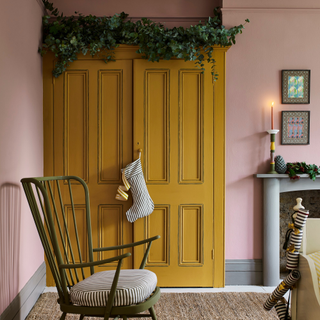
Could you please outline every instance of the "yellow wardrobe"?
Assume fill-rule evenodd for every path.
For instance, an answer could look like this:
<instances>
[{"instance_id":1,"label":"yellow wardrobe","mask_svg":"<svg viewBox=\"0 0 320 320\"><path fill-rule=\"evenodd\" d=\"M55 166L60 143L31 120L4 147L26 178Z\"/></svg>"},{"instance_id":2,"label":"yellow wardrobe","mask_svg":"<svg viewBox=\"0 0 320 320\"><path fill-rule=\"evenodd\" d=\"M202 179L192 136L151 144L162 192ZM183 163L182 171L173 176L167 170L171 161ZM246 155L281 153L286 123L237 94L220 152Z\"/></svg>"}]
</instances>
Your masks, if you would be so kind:
<instances>
[{"instance_id":1,"label":"yellow wardrobe","mask_svg":"<svg viewBox=\"0 0 320 320\"><path fill-rule=\"evenodd\" d=\"M53 55L47 54L44 58L44 149L45 175L77 175L87 182L90 192L94 247L119 245L158 234L162 237L153 244L146 267L157 274L159 287L219 287L224 286L225 141L225 48L215 48L214 55L219 79L214 83L210 65L206 65L206 70L203 74L193 63L177 59L156 63L148 62L135 53L137 47L123 45L115 50L116 61L106 64L98 57L79 56L61 76L54 78L51 73L54 65ZM122 184L121 169L137 158L139 149L142 150L141 158L145 178L150 195L155 205L155 210L151 215L131 223L127 221L125 213L131 205L131 201L123 202L115 199L118 186ZM124 268L138 267L143 248L137 248L130 259L125 260ZM84 211L80 203L76 209L80 220ZM103 259L121 252L102 253ZM54 285L50 274L47 278L47 285Z\"/></svg>"}]
</instances>

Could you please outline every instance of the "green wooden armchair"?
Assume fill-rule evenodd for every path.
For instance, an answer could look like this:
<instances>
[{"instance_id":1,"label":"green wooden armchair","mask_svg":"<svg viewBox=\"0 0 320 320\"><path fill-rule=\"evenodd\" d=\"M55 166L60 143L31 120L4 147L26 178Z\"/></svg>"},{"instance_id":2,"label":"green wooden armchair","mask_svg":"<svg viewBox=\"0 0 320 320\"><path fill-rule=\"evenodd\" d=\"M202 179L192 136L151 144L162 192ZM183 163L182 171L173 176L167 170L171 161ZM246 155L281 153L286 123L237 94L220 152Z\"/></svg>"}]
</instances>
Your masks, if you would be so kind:
<instances>
[{"instance_id":1,"label":"green wooden armchair","mask_svg":"<svg viewBox=\"0 0 320 320\"><path fill-rule=\"evenodd\" d=\"M52 274L55 281L59 297L58 301L62 313L61 320L65 319L67 313L80 314L80 320L87 316L101 317L105 319L125 319L133 317L150 317L154 320L157 319L153 307L160 297L160 290L157 286L157 277L153 272L144 269L152 242L160 237L154 237L134 243L112 247L92 249L91 219L90 214L89 193L87 185L81 178L73 176L63 176L61 177L25 178L21 180ZM120 270L123 259L131 255L128 252L112 258L94 261L94 252L123 249L132 247L143 244L146 248L145 253L139 269L133 270ZM80 203L85 209L85 215L86 241L79 236L79 223L76 212L75 198L78 202L79 194L83 195L84 200ZM116 270L99 271L95 273L94 267L108 264L114 261L117 265ZM83 218L80 225L83 231ZM140 313L148 309L148 313Z\"/></svg>"}]
</instances>

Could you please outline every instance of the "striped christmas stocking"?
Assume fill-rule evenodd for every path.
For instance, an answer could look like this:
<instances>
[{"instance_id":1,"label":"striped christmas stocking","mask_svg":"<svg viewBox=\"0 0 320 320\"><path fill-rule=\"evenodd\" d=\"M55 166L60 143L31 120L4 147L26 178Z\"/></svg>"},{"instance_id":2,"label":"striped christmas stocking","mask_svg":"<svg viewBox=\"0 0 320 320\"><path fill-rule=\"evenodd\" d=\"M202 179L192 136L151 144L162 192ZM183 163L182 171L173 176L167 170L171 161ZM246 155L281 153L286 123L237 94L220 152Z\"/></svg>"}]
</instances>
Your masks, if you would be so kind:
<instances>
[{"instance_id":1,"label":"striped christmas stocking","mask_svg":"<svg viewBox=\"0 0 320 320\"><path fill-rule=\"evenodd\" d=\"M140 158L127 165L125 169L122 169L122 179L125 186L119 186L118 190L118 194L116 195L116 199L124 201L128 199L128 194L124 191L128 191L130 187L133 199L133 205L126 213L127 218L129 222L133 222L138 219L149 215L153 212L154 208L154 204L148 192L148 191L143 174Z\"/></svg>"}]
</instances>

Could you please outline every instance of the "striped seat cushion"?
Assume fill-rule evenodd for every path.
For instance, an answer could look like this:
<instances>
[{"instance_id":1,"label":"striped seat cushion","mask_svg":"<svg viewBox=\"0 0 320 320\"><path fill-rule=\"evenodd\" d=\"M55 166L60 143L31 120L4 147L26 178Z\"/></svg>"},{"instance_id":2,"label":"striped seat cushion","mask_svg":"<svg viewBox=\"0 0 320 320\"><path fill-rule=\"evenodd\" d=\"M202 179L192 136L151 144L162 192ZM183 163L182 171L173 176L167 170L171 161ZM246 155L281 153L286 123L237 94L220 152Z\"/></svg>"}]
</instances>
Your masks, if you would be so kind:
<instances>
[{"instance_id":1,"label":"striped seat cushion","mask_svg":"<svg viewBox=\"0 0 320 320\"><path fill-rule=\"evenodd\" d=\"M318 251L314 253L308 255L314 262L316 271L318 278L318 285L320 290L320 251Z\"/></svg>"},{"instance_id":2,"label":"striped seat cushion","mask_svg":"<svg viewBox=\"0 0 320 320\"><path fill-rule=\"evenodd\" d=\"M130 270L121 270L119 278L113 306L122 306L135 304L143 301L149 297L156 287L157 283L157 279L156 274L148 270L140 269ZM115 272L116 271L103 271L94 274L86 279L73 286L70 291L70 297L73 304L84 306L106 306L110 292Z\"/></svg>"}]
</instances>

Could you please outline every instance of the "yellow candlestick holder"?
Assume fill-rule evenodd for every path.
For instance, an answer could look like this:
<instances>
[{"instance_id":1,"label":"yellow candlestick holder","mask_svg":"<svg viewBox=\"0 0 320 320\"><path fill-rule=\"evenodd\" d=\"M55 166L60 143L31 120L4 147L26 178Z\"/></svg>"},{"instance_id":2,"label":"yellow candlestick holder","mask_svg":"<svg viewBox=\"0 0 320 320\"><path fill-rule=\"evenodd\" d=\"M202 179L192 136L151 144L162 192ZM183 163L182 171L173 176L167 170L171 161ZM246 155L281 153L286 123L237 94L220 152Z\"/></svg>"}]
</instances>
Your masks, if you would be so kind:
<instances>
[{"instance_id":1,"label":"yellow candlestick holder","mask_svg":"<svg viewBox=\"0 0 320 320\"><path fill-rule=\"evenodd\" d=\"M275 170L275 160L274 162L275 154L275 138L276 134L280 131L277 129L272 129L267 131L270 135L270 143L271 141L270 150L271 161L270 164L270 172L269 170L268 174L277 174L277 172Z\"/></svg>"}]
</instances>

